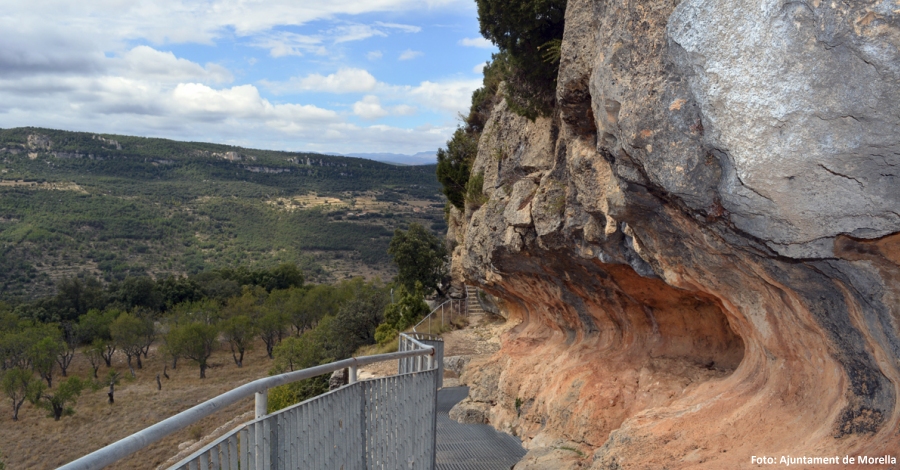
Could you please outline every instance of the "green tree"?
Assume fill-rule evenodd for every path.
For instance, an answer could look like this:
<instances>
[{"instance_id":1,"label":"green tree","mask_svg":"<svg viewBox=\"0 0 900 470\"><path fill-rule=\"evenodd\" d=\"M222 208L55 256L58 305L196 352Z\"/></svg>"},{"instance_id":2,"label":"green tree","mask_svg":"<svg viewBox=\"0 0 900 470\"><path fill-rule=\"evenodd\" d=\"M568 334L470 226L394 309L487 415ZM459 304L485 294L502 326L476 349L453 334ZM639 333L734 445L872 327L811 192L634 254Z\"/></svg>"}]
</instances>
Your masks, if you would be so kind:
<instances>
[{"instance_id":1,"label":"green tree","mask_svg":"<svg viewBox=\"0 0 900 470\"><path fill-rule=\"evenodd\" d=\"M132 310L139 307L142 307L154 312L160 312L165 304L165 299L156 282L149 277L145 276L140 276L136 277L128 276L120 285L116 286L114 294L118 304L123 308L127 310Z\"/></svg>"},{"instance_id":2,"label":"green tree","mask_svg":"<svg viewBox=\"0 0 900 470\"><path fill-rule=\"evenodd\" d=\"M376 341L381 344L388 342L396 338L397 334L415 325L421 318L429 313L428 305L424 302L422 284L416 281L416 289L410 292L401 286L399 293L399 299L397 303L393 303L386 306L384 316L384 321L376 330Z\"/></svg>"},{"instance_id":3,"label":"green tree","mask_svg":"<svg viewBox=\"0 0 900 470\"><path fill-rule=\"evenodd\" d=\"M442 296L441 285L447 273L447 250L443 242L436 236L417 223L411 223L407 231L396 229L387 252L392 255L394 262L398 267L397 282L405 286L408 291L414 291L416 282L420 282L427 293L435 290Z\"/></svg>"},{"instance_id":4,"label":"green tree","mask_svg":"<svg viewBox=\"0 0 900 470\"><path fill-rule=\"evenodd\" d=\"M33 344L29 352L33 369L46 381L48 387L52 387L53 370L55 369L57 356L65 347L63 343L56 335L51 333L44 336L39 340ZM51 327L52 331L56 329Z\"/></svg>"},{"instance_id":5,"label":"green tree","mask_svg":"<svg viewBox=\"0 0 900 470\"><path fill-rule=\"evenodd\" d=\"M5 395L12 401L13 411L13 420L18 421L18 413L25 400L35 395L41 386L40 380L36 379L31 371L16 367L6 370L0 377L0 387Z\"/></svg>"},{"instance_id":6,"label":"green tree","mask_svg":"<svg viewBox=\"0 0 900 470\"><path fill-rule=\"evenodd\" d=\"M375 343L375 332L377 327L383 320L383 315L386 305L390 302L388 289L375 283L365 282L357 277L350 284L352 296L342 304L335 317L326 317L329 321L322 320L316 329L319 338L318 342L322 344L324 356L336 359L343 359L349 357L361 346Z\"/></svg>"},{"instance_id":7,"label":"green tree","mask_svg":"<svg viewBox=\"0 0 900 470\"><path fill-rule=\"evenodd\" d=\"M83 281L77 278L63 278L57 285L57 294L44 308L48 310L51 321L74 321L93 308L103 309L108 301L107 295L99 281L90 277Z\"/></svg>"},{"instance_id":8,"label":"green tree","mask_svg":"<svg viewBox=\"0 0 900 470\"><path fill-rule=\"evenodd\" d=\"M288 323L286 317L283 312L275 309L265 309L263 313L255 319L254 326L260 338L265 343L267 354L270 359L274 359L273 352L274 348L283 337Z\"/></svg>"},{"instance_id":9,"label":"green tree","mask_svg":"<svg viewBox=\"0 0 900 470\"><path fill-rule=\"evenodd\" d=\"M107 367L111 367L112 358L117 348L117 344L112 338L110 331L110 325L123 313L115 309L107 309L102 311L95 309L91 309L87 314L79 318L77 328L79 339L82 343L96 344L98 343L103 345L101 357L102 357Z\"/></svg>"},{"instance_id":10,"label":"green tree","mask_svg":"<svg viewBox=\"0 0 900 470\"><path fill-rule=\"evenodd\" d=\"M332 361L331 357L326 357L322 352L328 349L325 329L318 327L314 330L307 331L299 337L291 337L284 340L275 347L274 357L275 363L269 374L277 374L311 367ZM270 413L321 394L328 390L328 375L324 375L303 380L270 389L268 408ZM327 325L329 321L324 321L319 325Z\"/></svg>"},{"instance_id":11,"label":"green tree","mask_svg":"<svg viewBox=\"0 0 900 470\"><path fill-rule=\"evenodd\" d=\"M340 294L336 288L330 285L319 284L313 286L306 291L294 290L287 310L291 324L298 336L302 333L315 327L320 320L327 315L336 315L340 304Z\"/></svg>"},{"instance_id":12,"label":"green tree","mask_svg":"<svg viewBox=\"0 0 900 470\"><path fill-rule=\"evenodd\" d=\"M471 168L477 154L478 142L478 135L460 127L454 133L451 139L447 143L447 149L438 149L436 175L442 185L444 193L450 202L460 210L464 210L466 188Z\"/></svg>"},{"instance_id":13,"label":"green tree","mask_svg":"<svg viewBox=\"0 0 900 470\"><path fill-rule=\"evenodd\" d=\"M98 371L103 362L107 359L105 354L108 344L100 339L96 339L91 344L84 348L82 352L89 361L93 371L93 376L96 380L98 377Z\"/></svg>"},{"instance_id":14,"label":"green tree","mask_svg":"<svg viewBox=\"0 0 900 470\"><path fill-rule=\"evenodd\" d=\"M476 0L481 34L496 44L502 53L507 53L509 70L506 79L506 98L511 110L532 120L541 115L549 115L555 104L555 92L559 63L559 51L564 29L564 20L567 0L523 0L512 3L502 0Z\"/></svg>"},{"instance_id":15,"label":"green tree","mask_svg":"<svg viewBox=\"0 0 900 470\"><path fill-rule=\"evenodd\" d=\"M169 276L158 282L158 289L162 296L165 306L170 307L187 302L194 302L202 300L205 296L200 285L196 280L185 277Z\"/></svg>"},{"instance_id":16,"label":"green tree","mask_svg":"<svg viewBox=\"0 0 900 470\"><path fill-rule=\"evenodd\" d=\"M169 332L170 337L169 346L178 355L192 360L200 366L200 379L206 378L206 372L209 358L215 350L219 331L216 325L197 322L192 322L176 326Z\"/></svg>"},{"instance_id":17,"label":"green tree","mask_svg":"<svg viewBox=\"0 0 900 470\"><path fill-rule=\"evenodd\" d=\"M77 329L77 324L70 321L65 321L60 324L61 342L61 347L55 359L60 368L63 377L67 377L67 371L74 358L76 349L80 341Z\"/></svg>"},{"instance_id":18,"label":"green tree","mask_svg":"<svg viewBox=\"0 0 900 470\"><path fill-rule=\"evenodd\" d=\"M317 344L316 337L311 332L307 332L303 336L286 338L274 348L275 369L284 372L298 370L315 366L320 364L323 359L321 346Z\"/></svg>"},{"instance_id":19,"label":"green tree","mask_svg":"<svg viewBox=\"0 0 900 470\"><path fill-rule=\"evenodd\" d=\"M245 352L251 348L253 338L258 334L250 317L246 315L237 315L221 321L220 326L224 339L228 342L236 365L242 367Z\"/></svg>"},{"instance_id":20,"label":"green tree","mask_svg":"<svg viewBox=\"0 0 900 470\"><path fill-rule=\"evenodd\" d=\"M304 278L300 270L295 264L285 263L278 266L272 269L261 285L268 291L288 289L294 287L303 287Z\"/></svg>"},{"instance_id":21,"label":"green tree","mask_svg":"<svg viewBox=\"0 0 900 470\"><path fill-rule=\"evenodd\" d=\"M126 354L129 367L132 368L132 359L135 358L139 369L142 368L141 354L147 342L148 336L153 336L154 332L154 326L152 320L138 317L130 313L123 313L110 324L110 332L113 340L120 350Z\"/></svg>"},{"instance_id":22,"label":"green tree","mask_svg":"<svg viewBox=\"0 0 900 470\"><path fill-rule=\"evenodd\" d=\"M42 387L31 397L35 405L47 409L57 422L62 416L74 414L73 407L85 386L86 383L78 377L72 376L61 382L54 393L50 393L50 390Z\"/></svg>"}]
</instances>

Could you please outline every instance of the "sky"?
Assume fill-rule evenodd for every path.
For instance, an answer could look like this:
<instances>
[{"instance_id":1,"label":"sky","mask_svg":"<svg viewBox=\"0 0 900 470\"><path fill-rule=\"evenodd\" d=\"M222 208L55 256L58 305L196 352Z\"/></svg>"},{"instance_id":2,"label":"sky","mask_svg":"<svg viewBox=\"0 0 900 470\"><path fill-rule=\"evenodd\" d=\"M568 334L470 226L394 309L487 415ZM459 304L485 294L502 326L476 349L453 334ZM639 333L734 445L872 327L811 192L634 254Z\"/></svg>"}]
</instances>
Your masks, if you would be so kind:
<instances>
[{"instance_id":1,"label":"sky","mask_svg":"<svg viewBox=\"0 0 900 470\"><path fill-rule=\"evenodd\" d=\"M479 35L475 0L3 0L0 22L0 128L31 126L57 129L221 143L274 150L350 153L384 152L410 154L442 148L469 108L471 93L481 85L481 69L496 48Z\"/></svg>"}]
</instances>

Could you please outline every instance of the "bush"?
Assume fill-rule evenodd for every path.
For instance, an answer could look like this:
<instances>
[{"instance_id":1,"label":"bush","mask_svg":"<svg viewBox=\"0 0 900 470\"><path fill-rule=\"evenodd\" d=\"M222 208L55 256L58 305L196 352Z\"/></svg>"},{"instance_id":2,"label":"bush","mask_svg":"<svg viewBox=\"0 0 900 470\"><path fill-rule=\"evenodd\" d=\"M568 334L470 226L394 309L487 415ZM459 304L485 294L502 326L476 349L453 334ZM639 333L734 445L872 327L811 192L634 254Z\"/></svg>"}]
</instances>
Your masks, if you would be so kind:
<instances>
[{"instance_id":1,"label":"bush","mask_svg":"<svg viewBox=\"0 0 900 470\"><path fill-rule=\"evenodd\" d=\"M469 180L466 187L466 201L476 208L482 206L487 200L487 198L483 191L484 179L484 172L480 171Z\"/></svg>"}]
</instances>

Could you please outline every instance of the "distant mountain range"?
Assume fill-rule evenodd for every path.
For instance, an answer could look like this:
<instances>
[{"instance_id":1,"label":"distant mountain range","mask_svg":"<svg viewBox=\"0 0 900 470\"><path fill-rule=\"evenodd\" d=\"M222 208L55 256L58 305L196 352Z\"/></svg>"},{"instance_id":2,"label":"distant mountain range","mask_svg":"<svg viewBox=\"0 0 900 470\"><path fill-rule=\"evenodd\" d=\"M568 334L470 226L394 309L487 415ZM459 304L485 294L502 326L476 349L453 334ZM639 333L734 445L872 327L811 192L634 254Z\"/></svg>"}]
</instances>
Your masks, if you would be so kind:
<instances>
[{"instance_id":1,"label":"distant mountain range","mask_svg":"<svg viewBox=\"0 0 900 470\"><path fill-rule=\"evenodd\" d=\"M435 164L437 160L436 155L436 151L426 151L417 153L413 155L398 154L392 153L361 153L335 154L368 159L391 164L400 165L407 165L409 166Z\"/></svg>"}]
</instances>

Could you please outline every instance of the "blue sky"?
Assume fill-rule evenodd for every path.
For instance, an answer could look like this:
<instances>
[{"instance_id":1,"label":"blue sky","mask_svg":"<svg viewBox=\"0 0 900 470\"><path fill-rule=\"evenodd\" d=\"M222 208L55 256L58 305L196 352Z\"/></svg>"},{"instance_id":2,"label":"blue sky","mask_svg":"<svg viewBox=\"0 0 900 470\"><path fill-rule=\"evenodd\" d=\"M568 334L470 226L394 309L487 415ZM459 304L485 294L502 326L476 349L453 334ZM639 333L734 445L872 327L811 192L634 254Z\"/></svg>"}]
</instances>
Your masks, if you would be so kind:
<instances>
[{"instance_id":1,"label":"blue sky","mask_svg":"<svg viewBox=\"0 0 900 470\"><path fill-rule=\"evenodd\" d=\"M481 84L480 66L497 50L479 35L474 0L333 0L322 2L287 0L156 0L149 2L129 0L5 0L0 20L0 127L36 126L72 130L216 142L271 149L351 153L370 152L414 153L434 150L443 145L458 124L458 113L466 113L471 92Z\"/></svg>"}]
</instances>

